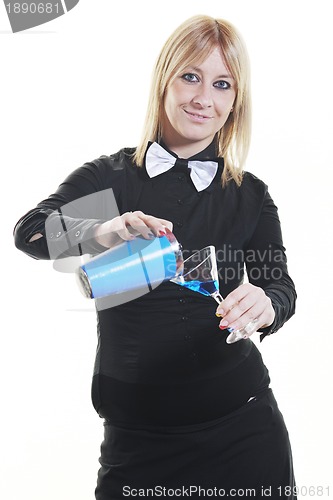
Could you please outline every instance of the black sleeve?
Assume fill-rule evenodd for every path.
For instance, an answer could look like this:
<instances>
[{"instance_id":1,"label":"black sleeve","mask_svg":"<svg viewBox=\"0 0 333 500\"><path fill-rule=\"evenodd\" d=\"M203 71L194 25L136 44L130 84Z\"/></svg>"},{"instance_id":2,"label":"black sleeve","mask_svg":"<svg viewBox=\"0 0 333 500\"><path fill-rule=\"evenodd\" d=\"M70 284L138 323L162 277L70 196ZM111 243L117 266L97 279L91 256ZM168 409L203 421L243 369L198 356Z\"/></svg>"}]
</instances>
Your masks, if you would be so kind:
<instances>
[{"instance_id":1,"label":"black sleeve","mask_svg":"<svg viewBox=\"0 0 333 500\"><path fill-rule=\"evenodd\" d=\"M273 324L266 328L258 330L262 332L260 337L261 341L267 335L274 333L293 315L295 311L296 293L295 286L288 273L286 253L283 244L281 227L277 208L268 192L266 186L262 209L256 227L246 250L245 258L246 266L249 282L262 288L271 300L275 313L275 318Z\"/></svg>"},{"instance_id":2,"label":"black sleeve","mask_svg":"<svg viewBox=\"0 0 333 500\"><path fill-rule=\"evenodd\" d=\"M71 173L59 187L56 192L41 202L33 209L26 213L16 224L14 230L14 239L16 247L30 256L37 259L52 259L64 257L71 255L94 254L99 253L105 249L94 240L93 231L95 224L114 217L119 213L110 180L112 158L103 156L93 162L85 164ZM43 237L29 243L29 239L37 233L41 233ZM118 179L115 175L115 184Z\"/></svg>"}]
</instances>

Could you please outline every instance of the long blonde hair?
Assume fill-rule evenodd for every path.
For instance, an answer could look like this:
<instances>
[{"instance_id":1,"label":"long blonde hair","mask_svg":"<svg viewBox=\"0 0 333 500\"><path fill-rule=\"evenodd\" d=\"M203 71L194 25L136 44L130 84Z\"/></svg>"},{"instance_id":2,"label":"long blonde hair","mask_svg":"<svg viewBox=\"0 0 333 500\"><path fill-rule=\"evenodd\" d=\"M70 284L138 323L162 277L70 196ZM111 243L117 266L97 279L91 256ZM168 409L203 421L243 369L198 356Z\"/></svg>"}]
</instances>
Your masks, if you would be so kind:
<instances>
[{"instance_id":1,"label":"long blonde hair","mask_svg":"<svg viewBox=\"0 0 333 500\"><path fill-rule=\"evenodd\" d=\"M164 106L164 101L166 90L180 72L190 65L203 62L216 47L220 48L225 63L236 83L236 97L233 105L233 109L223 127L218 133L218 155L224 157L224 170L222 176L222 185L226 185L229 180L233 179L240 186L242 179L242 174L250 143L251 125L250 71L247 51L240 35L230 23L224 20L202 15L198 15L190 18L179 26L169 38L162 49L155 65L142 139L136 150L133 159L138 166L142 166L148 141L160 141L162 133L161 128Z\"/></svg>"}]
</instances>

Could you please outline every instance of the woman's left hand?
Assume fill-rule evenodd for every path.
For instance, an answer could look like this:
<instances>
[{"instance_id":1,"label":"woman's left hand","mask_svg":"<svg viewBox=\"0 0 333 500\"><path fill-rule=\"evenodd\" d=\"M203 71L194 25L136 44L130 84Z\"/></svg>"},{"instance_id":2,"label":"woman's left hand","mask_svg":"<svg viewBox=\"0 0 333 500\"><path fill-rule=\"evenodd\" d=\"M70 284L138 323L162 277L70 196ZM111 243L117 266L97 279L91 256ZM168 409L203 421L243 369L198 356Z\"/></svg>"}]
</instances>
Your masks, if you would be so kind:
<instances>
[{"instance_id":1,"label":"woman's left hand","mask_svg":"<svg viewBox=\"0 0 333 500\"><path fill-rule=\"evenodd\" d=\"M219 326L221 329L232 328L238 330L243 328L253 320L257 320L256 325L256 331L260 328L266 327L272 324L275 317L275 313L271 301L262 288L247 283L241 285L236 289L227 295L221 304L217 307L216 314L222 317ZM250 335L255 332L248 333Z\"/></svg>"}]
</instances>

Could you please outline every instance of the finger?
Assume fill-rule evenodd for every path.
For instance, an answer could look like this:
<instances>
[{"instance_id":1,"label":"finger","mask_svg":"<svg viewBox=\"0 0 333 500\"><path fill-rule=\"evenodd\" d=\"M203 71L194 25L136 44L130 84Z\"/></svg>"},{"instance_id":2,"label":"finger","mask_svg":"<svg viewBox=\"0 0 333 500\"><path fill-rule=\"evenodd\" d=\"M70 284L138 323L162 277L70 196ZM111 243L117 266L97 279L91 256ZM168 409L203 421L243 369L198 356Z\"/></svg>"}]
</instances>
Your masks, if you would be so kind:
<instances>
[{"instance_id":1,"label":"finger","mask_svg":"<svg viewBox=\"0 0 333 500\"><path fill-rule=\"evenodd\" d=\"M97 235L100 241L100 243L107 247L108 245L112 246L114 243L115 237L126 240L133 239L133 237L127 230L123 220L121 216L118 216L113 219L105 222L97 226Z\"/></svg>"},{"instance_id":2,"label":"finger","mask_svg":"<svg viewBox=\"0 0 333 500\"><path fill-rule=\"evenodd\" d=\"M244 340L248 338L259 329L260 319L255 318L255 319L246 324L244 328L236 330L233 330L228 336L226 340L228 344L234 343L244 339Z\"/></svg>"},{"instance_id":3,"label":"finger","mask_svg":"<svg viewBox=\"0 0 333 500\"><path fill-rule=\"evenodd\" d=\"M171 221L163 219L159 219L159 221L164 227L165 228L166 228L172 232L173 230L173 223Z\"/></svg>"},{"instance_id":4,"label":"finger","mask_svg":"<svg viewBox=\"0 0 333 500\"><path fill-rule=\"evenodd\" d=\"M125 225L124 225L120 228L114 231L119 235L119 237L126 241L128 241L132 240L136 237L138 233L131 227L130 226L128 227Z\"/></svg>"},{"instance_id":5,"label":"finger","mask_svg":"<svg viewBox=\"0 0 333 500\"><path fill-rule=\"evenodd\" d=\"M253 293L247 295L231 312L222 319L228 321L228 328L240 329L244 327L255 318L260 318L261 322L259 328L267 322L267 319L271 325L275 315L270 300L261 289L255 289ZM236 313L239 313L238 318L235 318Z\"/></svg>"},{"instance_id":6,"label":"finger","mask_svg":"<svg viewBox=\"0 0 333 500\"><path fill-rule=\"evenodd\" d=\"M134 235L135 236L141 236L145 239L153 239L155 236L151 228L141 219L137 217L132 217L130 221L130 228L127 224L128 231Z\"/></svg>"},{"instance_id":7,"label":"finger","mask_svg":"<svg viewBox=\"0 0 333 500\"><path fill-rule=\"evenodd\" d=\"M172 222L164 219L157 218L152 216L146 215L143 219L148 227L150 227L151 231L157 236L159 236L166 233L166 229L172 231L173 227L173 226Z\"/></svg>"},{"instance_id":8,"label":"finger","mask_svg":"<svg viewBox=\"0 0 333 500\"><path fill-rule=\"evenodd\" d=\"M121 237L126 240L132 239L137 236L142 236L146 239L151 239L155 236L147 225L144 220L146 216L140 211L136 211L134 212L127 212L123 214L117 222L118 224L114 226L115 229L119 235Z\"/></svg>"},{"instance_id":9,"label":"finger","mask_svg":"<svg viewBox=\"0 0 333 500\"><path fill-rule=\"evenodd\" d=\"M237 330L245 328L248 324L252 322L256 319L262 316L263 311L262 307L254 306L245 313L239 317L235 320L228 323L228 328L233 328L231 329Z\"/></svg>"},{"instance_id":10,"label":"finger","mask_svg":"<svg viewBox=\"0 0 333 500\"><path fill-rule=\"evenodd\" d=\"M255 306L256 302L255 296L252 294L247 294L243 299L236 303L232 304L228 311L226 313L223 308L224 313L223 318L224 322L223 325L226 326L236 321Z\"/></svg>"},{"instance_id":11,"label":"finger","mask_svg":"<svg viewBox=\"0 0 333 500\"><path fill-rule=\"evenodd\" d=\"M146 214L141 211L130 212L130 215L126 213L126 223L134 227L146 238L149 232L153 233L153 235L158 236L162 233L165 234L165 229L172 231L173 227L172 222L165 219L158 218L154 216ZM147 232L145 227L147 227L151 230ZM148 236L151 237L151 235Z\"/></svg>"},{"instance_id":12,"label":"finger","mask_svg":"<svg viewBox=\"0 0 333 500\"><path fill-rule=\"evenodd\" d=\"M251 321L255 318L258 318L264 311L264 306L262 302L255 302L250 296L248 299L244 299L237 305L225 316L224 316L219 325L221 329L232 328L236 330L244 327Z\"/></svg>"},{"instance_id":13,"label":"finger","mask_svg":"<svg viewBox=\"0 0 333 500\"><path fill-rule=\"evenodd\" d=\"M225 316L247 296L250 292L242 285L236 289L227 295L227 296L217 308L217 314L223 316Z\"/></svg>"},{"instance_id":14,"label":"finger","mask_svg":"<svg viewBox=\"0 0 333 500\"><path fill-rule=\"evenodd\" d=\"M120 216L118 216L113 219L102 224L100 228L99 232L101 236L105 235L105 242L109 241L110 245L113 242L115 235L122 240L132 240L135 236L131 230L131 228L126 226L126 218L129 214L127 213Z\"/></svg>"}]
</instances>

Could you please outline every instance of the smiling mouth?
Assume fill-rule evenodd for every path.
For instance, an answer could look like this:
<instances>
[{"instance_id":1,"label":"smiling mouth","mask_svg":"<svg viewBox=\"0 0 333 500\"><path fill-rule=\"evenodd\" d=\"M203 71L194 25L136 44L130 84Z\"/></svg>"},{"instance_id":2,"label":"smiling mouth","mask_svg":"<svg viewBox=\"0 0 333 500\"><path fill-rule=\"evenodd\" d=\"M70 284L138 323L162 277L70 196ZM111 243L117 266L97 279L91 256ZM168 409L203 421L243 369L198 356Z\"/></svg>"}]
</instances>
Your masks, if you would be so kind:
<instances>
[{"instance_id":1,"label":"smiling mouth","mask_svg":"<svg viewBox=\"0 0 333 500\"><path fill-rule=\"evenodd\" d=\"M212 116L208 116L196 113L190 112L184 109L185 113L195 120L198 121L205 121L209 120L213 118Z\"/></svg>"}]
</instances>

